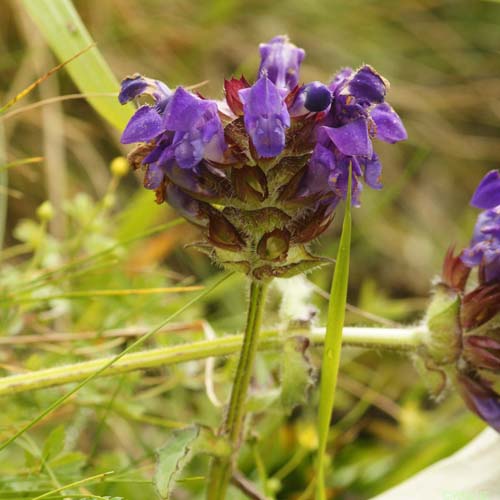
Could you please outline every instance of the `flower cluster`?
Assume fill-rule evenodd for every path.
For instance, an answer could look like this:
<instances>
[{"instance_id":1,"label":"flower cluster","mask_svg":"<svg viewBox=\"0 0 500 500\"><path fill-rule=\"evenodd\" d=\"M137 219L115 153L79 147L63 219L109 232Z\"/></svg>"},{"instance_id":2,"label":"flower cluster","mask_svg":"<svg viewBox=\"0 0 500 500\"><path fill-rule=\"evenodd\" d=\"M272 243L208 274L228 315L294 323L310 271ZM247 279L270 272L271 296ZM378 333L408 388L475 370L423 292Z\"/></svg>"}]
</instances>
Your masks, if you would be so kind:
<instances>
[{"instance_id":1,"label":"flower cluster","mask_svg":"<svg viewBox=\"0 0 500 500\"><path fill-rule=\"evenodd\" d=\"M352 200L358 206L363 182L375 189L380 189L381 164L373 148L373 138L392 143L406 139L406 132L398 115L384 100L389 83L367 64L358 70L342 69L328 85L319 82L299 83L299 70L306 53L282 36L278 36L260 47L261 62L255 82L251 84L243 77L224 81L225 96L221 101L209 100L180 86L174 92L162 82L135 75L124 80L119 97L121 104L135 99L142 103L123 132L122 143L139 143L128 157L132 167L145 167L144 186L155 191L157 202L168 202L190 221L204 229L205 240L196 245L223 266L244 271L254 279L265 279L275 276L287 277L319 265L323 260L310 254L306 245L328 228L339 200L346 198L349 175L352 171Z\"/></svg>"},{"instance_id":2,"label":"flower cluster","mask_svg":"<svg viewBox=\"0 0 500 500\"><path fill-rule=\"evenodd\" d=\"M454 257L451 251L446 256L442 279L438 285L428 320L430 335L428 346L433 362L447 373L455 382L468 407L491 426L500 432L500 173L492 170L483 178L472 199L471 205L486 210L479 215L470 246ZM478 269L478 282L469 279L472 268Z\"/></svg>"}]
</instances>

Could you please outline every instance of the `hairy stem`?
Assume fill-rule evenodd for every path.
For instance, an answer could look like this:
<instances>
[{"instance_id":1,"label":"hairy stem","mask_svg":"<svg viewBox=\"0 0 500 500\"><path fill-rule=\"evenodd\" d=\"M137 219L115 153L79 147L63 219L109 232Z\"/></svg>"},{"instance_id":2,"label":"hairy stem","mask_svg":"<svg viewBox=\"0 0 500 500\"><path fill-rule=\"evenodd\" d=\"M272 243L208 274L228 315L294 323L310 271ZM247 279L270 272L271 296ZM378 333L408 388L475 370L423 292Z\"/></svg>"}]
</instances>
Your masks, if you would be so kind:
<instances>
[{"instance_id":1,"label":"hairy stem","mask_svg":"<svg viewBox=\"0 0 500 500\"><path fill-rule=\"evenodd\" d=\"M241 350L243 335L230 335L210 340L191 342L180 345L142 351L125 355L98 375L98 377L115 375L144 369L233 354ZM79 382L108 364L113 356L67 365L0 378L0 396L4 396L72 383ZM413 351L422 345L422 341L425 331L424 327L410 328L347 327L343 329L343 345L387 350L406 351ZM270 330L261 333L258 345L259 350L279 349L282 345L282 334L277 330ZM307 329L290 330L290 333L308 336L313 344L320 345L324 343L325 328L316 328L311 332Z\"/></svg>"},{"instance_id":2,"label":"hairy stem","mask_svg":"<svg viewBox=\"0 0 500 500\"><path fill-rule=\"evenodd\" d=\"M233 449L232 456L225 458L214 458L211 467L207 492L207 500L223 500L226 496L226 491L231 480L233 466L237 456L240 443L244 416L244 407L253 366L258 346L258 338L261 325L267 287L265 283L252 281L250 291L250 297L246 328L244 336L228 409L224 422L220 430L220 434L228 437Z\"/></svg>"}]
</instances>

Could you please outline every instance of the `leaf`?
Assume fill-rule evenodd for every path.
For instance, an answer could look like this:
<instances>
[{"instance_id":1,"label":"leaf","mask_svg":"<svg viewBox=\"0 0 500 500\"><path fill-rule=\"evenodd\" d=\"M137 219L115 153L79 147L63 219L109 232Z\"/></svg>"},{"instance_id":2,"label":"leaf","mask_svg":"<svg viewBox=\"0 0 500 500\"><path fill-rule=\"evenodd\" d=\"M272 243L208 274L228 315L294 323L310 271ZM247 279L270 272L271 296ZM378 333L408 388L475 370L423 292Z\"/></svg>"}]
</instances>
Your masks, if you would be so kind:
<instances>
[{"instance_id":1,"label":"leaf","mask_svg":"<svg viewBox=\"0 0 500 500\"><path fill-rule=\"evenodd\" d=\"M317 489L316 496L317 500L326 500L324 485L324 469L326 448L330 425L331 416L334 404L340 359L341 346L347 296L350 255L351 231L351 198L352 172L349 170L349 178L342 231L332 283L328 312L323 358L321 371L320 398L318 414L318 432L319 442L316 468L317 480Z\"/></svg>"},{"instance_id":2,"label":"leaf","mask_svg":"<svg viewBox=\"0 0 500 500\"><path fill-rule=\"evenodd\" d=\"M312 375L313 371L312 366L306 354L306 351L309 345L309 341L306 337L296 336L288 339L284 342L281 364L281 391L280 398L282 406L288 415L297 406L307 402L307 394L309 389L313 383L313 379Z\"/></svg>"},{"instance_id":3,"label":"leaf","mask_svg":"<svg viewBox=\"0 0 500 500\"><path fill-rule=\"evenodd\" d=\"M279 399L281 390L277 389L271 389L267 390L261 391L249 395L245 404L245 413L261 413L266 411L270 407Z\"/></svg>"},{"instance_id":4,"label":"leaf","mask_svg":"<svg viewBox=\"0 0 500 500\"><path fill-rule=\"evenodd\" d=\"M61 425L52 430L45 442L42 451L42 456L44 461L48 461L52 458L55 457L61 453L64 447L65 441L65 428Z\"/></svg>"},{"instance_id":5,"label":"leaf","mask_svg":"<svg viewBox=\"0 0 500 500\"><path fill-rule=\"evenodd\" d=\"M219 457L230 455L230 446L228 442L215 436L210 429L199 426L191 426L174 432L172 436L169 440L158 452L157 468L154 479L155 485L159 494L162 499L168 499L174 488L176 482L184 469L196 454L206 454Z\"/></svg>"},{"instance_id":6,"label":"leaf","mask_svg":"<svg viewBox=\"0 0 500 500\"><path fill-rule=\"evenodd\" d=\"M65 61L84 49L94 42L70 0L23 0L24 7L40 30L48 44L55 53L60 61ZM94 47L67 66L67 70L75 83L83 93L90 94L117 93L120 85L99 50ZM110 96L95 97L90 96L88 101L96 111L118 129L122 131L131 116L133 109L132 105L121 106L116 97Z\"/></svg>"}]
</instances>

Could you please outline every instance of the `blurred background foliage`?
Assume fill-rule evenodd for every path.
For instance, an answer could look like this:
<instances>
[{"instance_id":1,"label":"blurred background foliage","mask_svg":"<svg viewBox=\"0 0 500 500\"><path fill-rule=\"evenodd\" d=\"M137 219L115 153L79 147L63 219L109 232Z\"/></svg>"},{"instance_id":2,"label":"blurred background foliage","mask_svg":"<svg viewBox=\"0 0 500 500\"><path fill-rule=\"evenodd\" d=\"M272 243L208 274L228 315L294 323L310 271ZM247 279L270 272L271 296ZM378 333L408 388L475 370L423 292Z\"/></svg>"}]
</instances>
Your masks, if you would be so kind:
<instances>
[{"instance_id":1,"label":"blurred background foliage","mask_svg":"<svg viewBox=\"0 0 500 500\"><path fill-rule=\"evenodd\" d=\"M338 68L369 63L392 82L388 99L404 119L410 139L393 147L378 144L384 167L382 192L365 191L361 208L355 210L349 303L391 322L415 323L424 315L431 280L439 272L446 249L452 242L462 247L468 240L476 213L467 205L475 185L487 170L500 166L500 3L460 0L361 1L291 0L283 2L228 0L75 0L75 6L117 78L136 72L165 81L170 87L206 82L199 91L215 99L222 95L222 78L243 74L252 80L259 64L258 44L284 32L308 53L301 73L304 81L329 79ZM152 193L142 189L140 175L113 176L109 167L114 157L127 154L116 132L81 99L56 99L79 91L63 69L0 119L0 199L9 200L5 225L0 202L0 234L6 234L0 261L0 373L4 375L115 353L137 329L154 325L187 301L185 294L160 294L93 297L90 291L102 289L125 290L210 283L218 272L205 257L183 247L198 236L187 223L137 239L143 232L176 217L166 205L155 206ZM156 498L150 481L154 465L154 450L163 443L171 429L194 421L216 425L222 412L206 397L203 363L188 364L96 381L0 456L0 498L31 498L77 480L111 470L116 472L98 485L81 486L81 497ZM335 473L329 476L330 493L342 499L367 499L463 445L483 427L453 394L437 405L406 357L348 349L344 350L338 402L333 418L331 451L335 454ZM255 444L244 449L240 468L279 499L301 499L313 472L315 393L288 417L273 406L254 418ZM5 103L57 62L20 2L3 0L0 24L0 103ZM178 329L156 335L153 345L164 345L204 337L201 319L207 320L218 334L241 332L246 304L244 279L234 277L183 315ZM2 399L0 434L4 440L68 388L56 388ZM280 357L271 353L259 357L254 390L269 391L278 381ZM195 461L178 497L196 498L203 486L204 463ZM214 383L220 400L227 394L234 359L218 362ZM341 216L315 246L320 254L335 255ZM268 307L267 326L278 325L280 296L277 288ZM328 290L331 273L322 270L307 277L321 290ZM318 292L309 299L322 324L327 302ZM351 310L347 322L354 325L375 324L373 318ZM49 221L37 207L49 199L56 215ZM55 333L72 333L72 341L50 342L43 337ZM17 335L40 335L40 341L22 344L12 341Z\"/></svg>"}]
</instances>

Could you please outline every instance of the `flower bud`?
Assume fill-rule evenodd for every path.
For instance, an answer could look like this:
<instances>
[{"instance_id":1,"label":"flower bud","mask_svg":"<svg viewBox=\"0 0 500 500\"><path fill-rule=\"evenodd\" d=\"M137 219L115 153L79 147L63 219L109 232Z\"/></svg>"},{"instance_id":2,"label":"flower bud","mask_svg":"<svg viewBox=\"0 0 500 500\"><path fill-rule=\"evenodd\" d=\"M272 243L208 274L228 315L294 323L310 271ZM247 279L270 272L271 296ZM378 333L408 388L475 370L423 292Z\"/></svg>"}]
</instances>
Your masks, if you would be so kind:
<instances>
[{"instance_id":1,"label":"flower bud","mask_svg":"<svg viewBox=\"0 0 500 500\"><path fill-rule=\"evenodd\" d=\"M113 176L118 177L124 177L129 171L129 161L124 157L120 156L113 159L110 165L110 169Z\"/></svg>"},{"instance_id":2,"label":"flower bud","mask_svg":"<svg viewBox=\"0 0 500 500\"><path fill-rule=\"evenodd\" d=\"M53 219L53 218L55 214L54 209L50 201L46 200L37 208L36 213L39 219L43 222L48 222Z\"/></svg>"}]
</instances>

